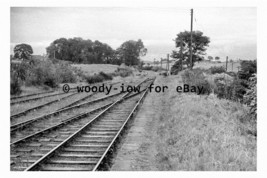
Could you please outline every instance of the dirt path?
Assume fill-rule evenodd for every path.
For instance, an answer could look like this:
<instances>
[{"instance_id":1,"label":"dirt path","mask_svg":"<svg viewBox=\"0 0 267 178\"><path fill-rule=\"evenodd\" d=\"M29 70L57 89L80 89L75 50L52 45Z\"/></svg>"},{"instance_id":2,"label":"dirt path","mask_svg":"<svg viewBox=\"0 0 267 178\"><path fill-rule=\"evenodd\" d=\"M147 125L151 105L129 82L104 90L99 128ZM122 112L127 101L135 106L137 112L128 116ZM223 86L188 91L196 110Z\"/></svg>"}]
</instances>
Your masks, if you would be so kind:
<instances>
[{"instance_id":1,"label":"dirt path","mask_svg":"<svg viewBox=\"0 0 267 178\"><path fill-rule=\"evenodd\" d=\"M118 151L118 153L113 163L111 170L116 171L120 170L121 171L128 171L141 170L139 171L160 170L155 163L159 155L157 155L158 152L156 143L154 142L156 139L158 122L164 117L163 113L168 113L169 107L170 109L168 98L169 92L173 92L171 90L172 86L170 84L172 83L171 78L166 77L158 76L154 84L157 86L167 85L170 89L165 92L159 92L161 93L152 92L148 94L130 129L128 133L127 137L123 142L121 147Z\"/></svg>"}]
</instances>

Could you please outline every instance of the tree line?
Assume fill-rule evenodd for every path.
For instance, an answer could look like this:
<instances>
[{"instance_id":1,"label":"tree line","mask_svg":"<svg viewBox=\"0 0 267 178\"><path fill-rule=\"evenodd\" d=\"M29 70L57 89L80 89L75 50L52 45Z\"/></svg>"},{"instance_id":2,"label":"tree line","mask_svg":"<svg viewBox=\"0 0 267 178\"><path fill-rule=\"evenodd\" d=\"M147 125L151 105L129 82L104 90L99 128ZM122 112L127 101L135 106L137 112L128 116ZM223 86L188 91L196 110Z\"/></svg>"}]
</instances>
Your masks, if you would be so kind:
<instances>
[{"instance_id":1,"label":"tree line","mask_svg":"<svg viewBox=\"0 0 267 178\"><path fill-rule=\"evenodd\" d=\"M85 40L79 37L76 37L67 39L65 38L60 38L53 41L46 49L47 54L48 58L60 60L69 61L73 63L96 64L115 64L120 65L122 62L129 66L136 65L140 65L140 57L146 55L147 51L141 39L137 40L130 40L126 41L120 45L120 47L115 50L110 46L97 40L93 41L89 39ZM20 44L15 46L14 51L14 57L21 59L30 59L30 57L33 53L32 47L27 44Z\"/></svg>"}]
</instances>

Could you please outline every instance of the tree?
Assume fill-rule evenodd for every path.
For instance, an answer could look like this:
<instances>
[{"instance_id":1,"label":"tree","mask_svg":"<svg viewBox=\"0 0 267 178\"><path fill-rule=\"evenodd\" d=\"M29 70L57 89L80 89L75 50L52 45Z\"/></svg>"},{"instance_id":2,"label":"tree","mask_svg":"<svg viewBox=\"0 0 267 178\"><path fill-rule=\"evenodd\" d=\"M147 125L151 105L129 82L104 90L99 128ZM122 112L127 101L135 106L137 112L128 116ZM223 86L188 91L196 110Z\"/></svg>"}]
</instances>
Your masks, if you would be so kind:
<instances>
[{"instance_id":1,"label":"tree","mask_svg":"<svg viewBox=\"0 0 267 178\"><path fill-rule=\"evenodd\" d=\"M112 63L112 64L116 62L114 58L115 56L115 51L107 44L101 42L97 40L94 42L88 39L89 40L83 40L82 38L76 37L74 38L68 38L70 39L62 38L58 39L54 41L46 48L49 58L57 58L55 59L70 61L74 63L90 63L88 64L97 63Z\"/></svg>"},{"instance_id":2,"label":"tree","mask_svg":"<svg viewBox=\"0 0 267 178\"><path fill-rule=\"evenodd\" d=\"M14 51L14 57L17 58L24 60L29 60L32 54L33 54L33 50L31 46L27 44L19 44L15 46Z\"/></svg>"},{"instance_id":3,"label":"tree","mask_svg":"<svg viewBox=\"0 0 267 178\"><path fill-rule=\"evenodd\" d=\"M186 64L189 68L191 64L190 63L190 37L191 33L188 31L178 33L176 38L175 41L176 48L180 49L177 51L173 51L172 56L170 57L178 59L179 60L175 62L182 64L180 63ZM195 62L203 60L203 57L201 56L205 55L206 48L210 42L210 41L209 37L203 35L203 32L199 31L193 31L192 34L192 63L193 67Z\"/></svg>"},{"instance_id":4,"label":"tree","mask_svg":"<svg viewBox=\"0 0 267 178\"><path fill-rule=\"evenodd\" d=\"M138 65L140 62L140 58L141 56L145 56L147 52L147 49L145 48L143 43L142 40L139 39L138 41L130 40L125 42L117 49L118 55L119 60L121 60L127 65Z\"/></svg>"},{"instance_id":5,"label":"tree","mask_svg":"<svg viewBox=\"0 0 267 178\"><path fill-rule=\"evenodd\" d=\"M221 58L217 56L216 55L215 60L219 60Z\"/></svg>"}]
</instances>

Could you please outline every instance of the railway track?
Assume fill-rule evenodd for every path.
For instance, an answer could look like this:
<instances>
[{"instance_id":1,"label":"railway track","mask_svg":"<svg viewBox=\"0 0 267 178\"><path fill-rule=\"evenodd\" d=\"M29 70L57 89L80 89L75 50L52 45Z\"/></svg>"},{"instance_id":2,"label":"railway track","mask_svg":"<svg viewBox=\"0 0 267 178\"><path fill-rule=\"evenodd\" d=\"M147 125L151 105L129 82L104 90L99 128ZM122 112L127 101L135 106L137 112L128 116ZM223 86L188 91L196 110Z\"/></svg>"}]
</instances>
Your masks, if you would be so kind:
<instances>
[{"instance_id":1,"label":"railway track","mask_svg":"<svg viewBox=\"0 0 267 178\"><path fill-rule=\"evenodd\" d=\"M26 121L31 120L38 117L44 117L48 114L46 113L52 113L58 110L81 103L84 101L89 100L94 98L94 96L103 95L103 94L95 92L91 93L81 92L78 96L74 96L74 94L68 97L65 97L65 102L59 102L61 103L58 102L63 100L60 100L60 98L54 102L50 102L46 103L36 106L32 107L32 108L20 111L19 112L12 115L11 114L10 120L11 118L11 125L13 125L25 122ZM121 82L116 82L114 83L109 84L111 85L115 85ZM31 111L35 111L36 112L31 112ZM111 94L113 92L112 90ZM19 107L19 106L20 105L16 106ZM18 108L18 109L22 110L19 108ZM39 111L39 112L36 111L40 110ZM78 91L77 94L79 93Z\"/></svg>"},{"instance_id":2,"label":"railway track","mask_svg":"<svg viewBox=\"0 0 267 178\"><path fill-rule=\"evenodd\" d=\"M41 120L50 118L54 116L57 116L62 113L79 108L85 107L89 105L91 105L95 103L100 102L104 100L116 97L121 94L120 92L116 92L116 93L106 96L94 99L95 100L91 100L95 97L92 97L97 93L93 93L86 96L78 100L73 102L70 104L50 113L42 115L29 119L24 120L20 122L16 122L12 124L11 125L11 134L16 131L24 128L27 127L33 123ZM88 101L84 102L81 101L87 100L87 99L91 97L92 98ZM11 117L11 120L17 117ZM50 123L44 123L46 125ZM117 81L116 85L118 83ZM114 92L109 92L112 93Z\"/></svg>"},{"instance_id":3,"label":"railway track","mask_svg":"<svg viewBox=\"0 0 267 178\"><path fill-rule=\"evenodd\" d=\"M63 95L68 93L62 92L58 92L54 90L52 91L50 91L38 93L26 95L14 97L11 97L11 101L14 100L16 100L10 103L12 105L19 104L27 102L34 101L41 99L47 98L50 97ZM104 82L105 85L114 85L119 83L121 82L113 82L115 83L108 82ZM77 91L77 87L74 87L70 88L70 89L69 93ZM95 86L100 85L99 83L94 84L97 85ZM32 97L34 96L38 96L40 97ZM41 95L45 95L43 96L39 96ZM51 93L53 94L48 94ZM104 83L100 83L102 84Z\"/></svg>"},{"instance_id":4,"label":"railway track","mask_svg":"<svg viewBox=\"0 0 267 178\"><path fill-rule=\"evenodd\" d=\"M129 93L125 93L121 98L114 102L111 102L96 108L88 112L82 113L74 117L69 118L49 128L40 131L27 137L12 143L11 146L11 158L12 160L11 165L11 169L16 170L22 170L26 169L30 165L35 165L40 159L44 159L45 156L44 153L48 154L56 148L62 147L58 145L65 144L65 140L73 136L74 133L76 135L80 132L81 128L87 128L88 123L94 122L100 118L104 115L108 112L115 111L115 107L120 110L123 105L124 109L130 109L130 104L132 106L136 104L136 101L139 101L138 96L140 99L140 94L132 94L128 97ZM108 117L107 123L116 123L120 125L123 122L117 122L116 120L110 121L109 120L112 119ZM121 113L125 113L123 109ZM117 116L122 119L120 115ZM105 147L102 145L101 149ZM20 156L17 155L21 152ZM121 114L118 111L117 114ZM148 80L146 86L149 82ZM146 87L144 85L144 90ZM54 148L51 150L52 146Z\"/></svg>"},{"instance_id":5,"label":"railway track","mask_svg":"<svg viewBox=\"0 0 267 178\"><path fill-rule=\"evenodd\" d=\"M11 102L10 105L12 105L24 103L38 100L50 97L58 96L62 95L66 95L68 93L62 92L58 93L56 93L49 95L47 95L39 97L35 97L23 100L15 101ZM70 91L69 92L69 93L76 92L74 89Z\"/></svg>"},{"instance_id":6,"label":"railway track","mask_svg":"<svg viewBox=\"0 0 267 178\"><path fill-rule=\"evenodd\" d=\"M73 93L69 95L65 96L62 98L57 99L47 102L43 104L38 105L20 112L12 115L10 117L11 119L19 117L28 113L32 111L35 111L44 107L52 104L63 100L70 97L78 94L77 92L75 93ZM87 98L86 96L85 98Z\"/></svg>"},{"instance_id":7,"label":"railway track","mask_svg":"<svg viewBox=\"0 0 267 178\"><path fill-rule=\"evenodd\" d=\"M101 98L91 101L74 106L66 108L65 108L54 113L54 115L50 117L46 117L42 119L37 120L33 122L29 122L23 125L23 128L18 128L11 130L11 140L12 142L28 136L35 132L37 133L42 130L46 130L47 128L52 127L57 124L59 124L65 121L65 120L69 120L78 117L76 118L81 118L81 115L84 116L83 114L88 113L88 111L92 111L96 109L97 108L101 108L101 106L107 105L113 102L123 95L123 93L116 93L116 94Z\"/></svg>"},{"instance_id":8,"label":"railway track","mask_svg":"<svg viewBox=\"0 0 267 178\"><path fill-rule=\"evenodd\" d=\"M36 96L44 94L56 92L53 90L52 91L48 91L36 93L29 94L20 96L15 96L10 98L11 100L22 99L20 98L25 98L33 96Z\"/></svg>"}]
</instances>

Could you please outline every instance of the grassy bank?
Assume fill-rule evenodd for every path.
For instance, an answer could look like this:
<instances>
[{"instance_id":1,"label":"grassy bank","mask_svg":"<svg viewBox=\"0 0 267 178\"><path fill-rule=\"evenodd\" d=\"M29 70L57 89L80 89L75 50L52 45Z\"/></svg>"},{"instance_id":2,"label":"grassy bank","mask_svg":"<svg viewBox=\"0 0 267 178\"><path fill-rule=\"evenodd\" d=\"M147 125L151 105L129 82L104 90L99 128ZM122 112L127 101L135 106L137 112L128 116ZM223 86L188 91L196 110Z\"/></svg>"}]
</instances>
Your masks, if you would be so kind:
<instances>
[{"instance_id":1,"label":"grassy bank","mask_svg":"<svg viewBox=\"0 0 267 178\"><path fill-rule=\"evenodd\" d=\"M256 170L256 137L250 134L252 128L245 123L241 123L248 110L244 105L226 100L221 100L212 95L208 96L200 96L193 94L182 94L178 95L174 90L165 93L163 104L160 112L161 114L157 120L158 123L155 129L155 136L157 153L155 153L155 157L157 166L160 170L193 170L244 171ZM174 78L168 78L170 86L169 89L175 88L178 82L170 82L171 81L178 81Z\"/></svg>"}]
</instances>

